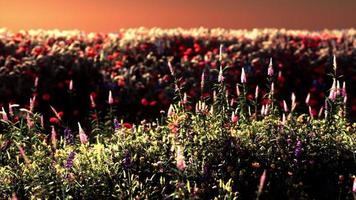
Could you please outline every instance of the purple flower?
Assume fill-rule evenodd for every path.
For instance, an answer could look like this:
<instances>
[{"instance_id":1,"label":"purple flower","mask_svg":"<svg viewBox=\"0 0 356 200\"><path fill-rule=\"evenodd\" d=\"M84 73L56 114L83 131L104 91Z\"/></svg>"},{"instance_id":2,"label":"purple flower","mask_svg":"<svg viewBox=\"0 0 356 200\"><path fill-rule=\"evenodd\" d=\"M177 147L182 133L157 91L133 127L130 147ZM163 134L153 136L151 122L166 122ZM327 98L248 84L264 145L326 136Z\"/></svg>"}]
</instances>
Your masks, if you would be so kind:
<instances>
[{"instance_id":1,"label":"purple flower","mask_svg":"<svg viewBox=\"0 0 356 200\"><path fill-rule=\"evenodd\" d=\"M72 132L69 128L66 128L64 131L64 135L65 143L68 144L73 144L73 140L74 138Z\"/></svg>"},{"instance_id":2,"label":"purple flower","mask_svg":"<svg viewBox=\"0 0 356 200\"><path fill-rule=\"evenodd\" d=\"M295 157L299 158L301 156L302 150L302 144L300 140L298 140L296 146L295 145L295 149L294 153Z\"/></svg>"},{"instance_id":3,"label":"purple flower","mask_svg":"<svg viewBox=\"0 0 356 200\"><path fill-rule=\"evenodd\" d=\"M124 153L124 159L123 157L122 162L124 169L126 169L130 168L132 164L131 160L131 156L129 151L127 150L125 150Z\"/></svg>"},{"instance_id":4,"label":"purple flower","mask_svg":"<svg viewBox=\"0 0 356 200\"><path fill-rule=\"evenodd\" d=\"M116 118L114 118L113 122L115 131L119 129L120 128L120 124Z\"/></svg>"},{"instance_id":5,"label":"purple flower","mask_svg":"<svg viewBox=\"0 0 356 200\"><path fill-rule=\"evenodd\" d=\"M73 161L75 157L75 152L70 152L70 154L68 156L65 166L65 168L69 169L72 168L73 164Z\"/></svg>"}]
</instances>

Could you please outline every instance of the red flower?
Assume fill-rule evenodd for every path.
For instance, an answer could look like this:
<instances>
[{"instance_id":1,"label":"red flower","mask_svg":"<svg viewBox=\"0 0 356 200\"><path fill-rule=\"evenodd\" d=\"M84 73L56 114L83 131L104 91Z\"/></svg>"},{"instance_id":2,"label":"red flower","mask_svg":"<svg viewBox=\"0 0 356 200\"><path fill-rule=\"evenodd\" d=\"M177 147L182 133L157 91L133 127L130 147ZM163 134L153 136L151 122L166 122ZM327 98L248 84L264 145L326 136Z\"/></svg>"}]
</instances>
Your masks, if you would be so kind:
<instances>
[{"instance_id":1,"label":"red flower","mask_svg":"<svg viewBox=\"0 0 356 200\"><path fill-rule=\"evenodd\" d=\"M42 99L45 101L49 101L51 97L50 94L46 93L45 92L42 96Z\"/></svg>"},{"instance_id":2,"label":"red flower","mask_svg":"<svg viewBox=\"0 0 356 200\"><path fill-rule=\"evenodd\" d=\"M123 123L123 126L128 129L131 129L132 127L133 126L129 123Z\"/></svg>"},{"instance_id":3,"label":"red flower","mask_svg":"<svg viewBox=\"0 0 356 200\"><path fill-rule=\"evenodd\" d=\"M148 104L151 106L156 106L157 102L158 101L153 100L155 101L152 101Z\"/></svg>"},{"instance_id":4,"label":"red flower","mask_svg":"<svg viewBox=\"0 0 356 200\"><path fill-rule=\"evenodd\" d=\"M146 106L150 103L146 100L148 99L143 98L141 100L141 104L144 106Z\"/></svg>"},{"instance_id":5,"label":"red flower","mask_svg":"<svg viewBox=\"0 0 356 200\"><path fill-rule=\"evenodd\" d=\"M51 124L59 124L59 119L55 117L51 117L50 120L49 120Z\"/></svg>"}]
</instances>

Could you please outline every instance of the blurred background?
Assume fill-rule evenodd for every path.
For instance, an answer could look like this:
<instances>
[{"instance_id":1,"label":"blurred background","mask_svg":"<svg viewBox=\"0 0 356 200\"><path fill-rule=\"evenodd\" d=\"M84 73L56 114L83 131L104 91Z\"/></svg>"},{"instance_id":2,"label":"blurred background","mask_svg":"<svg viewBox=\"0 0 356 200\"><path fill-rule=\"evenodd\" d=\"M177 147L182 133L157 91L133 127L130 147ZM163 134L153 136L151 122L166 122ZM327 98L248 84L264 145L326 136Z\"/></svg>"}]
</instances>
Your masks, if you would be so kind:
<instances>
[{"instance_id":1,"label":"blurred background","mask_svg":"<svg viewBox=\"0 0 356 200\"><path fill-rule=\"evenodd\" d=\"M241 0L182 0L178 1L162 0L134 0L130 1L118 0L73 0L69 1L49 0L0 0L0 27L6 27L14 32L23 29L35 29L39 28L48 29L80 29L85 31L104 32L114 32L120 28L141 27L139 26L168 28L181 27L186 28L203 26L209 28L217 27L238 29L243 28L249 29L254 28L276 28L299 29L320 30L325 28L338 29L356 27L356 0Z\"/></svg>"}]
</instances>

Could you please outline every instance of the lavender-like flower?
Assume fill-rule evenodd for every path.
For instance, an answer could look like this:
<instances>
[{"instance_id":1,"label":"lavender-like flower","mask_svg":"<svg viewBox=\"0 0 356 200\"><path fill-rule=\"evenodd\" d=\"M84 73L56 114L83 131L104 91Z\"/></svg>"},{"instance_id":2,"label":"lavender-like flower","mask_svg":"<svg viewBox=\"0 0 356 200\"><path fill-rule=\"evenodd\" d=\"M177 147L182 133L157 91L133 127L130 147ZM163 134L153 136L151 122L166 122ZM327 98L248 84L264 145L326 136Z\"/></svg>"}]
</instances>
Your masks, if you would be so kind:
<instances>
[{"instance_id":1,"label":"lavender-like flower","mask_svg":"<svg viewBox=\"0 0 356 200\"><path fill-rule=\"evenodd\" d=\"M294 154L296 158L299 158L301 156L302 150L302 144L300 140L297 140L297 143L295 147Z\"/></svg>"},{"instance_id":2,"label":"lavender-like flower","mask_svg":"<svg viewBox=\"0 0 356 200\"><path fill-rule=\"evenodd\" d=\"M68 144L73 144L74 140L74 139L71 129L67 128L66 127L64 131L64 135L65 143Z\"/></svg>"},{"instance_id":3,"label":"lavender-like flower","mask_svg":"<svg viewBox=\"0 0 356 200\"><path fill-rule=\"evenodd\" d=\"M131 156L129 151L127 150L125 150L124 153L124 158L122 160L123 167L126 169L130 168L132 164L131 160Z\"/></svg>"},{"instance_id":4,"label":"lavender-like flower","mask_svg":"<svg viewBox=\"0 0 356 200\"><path fill-rule=\"evenodd\" d=\"M120 124L117 119L118 118L114 118L113 122L115 131L119 129L120 128Z\"/></svg>"},{"instance_id":5,"label":"lavender-like flower","mask_svg":"<svg viewBox=\"0 0 356 200\"><path fill-rule=\"evenodd\" d=\"M72 153L71 151L67 158L66 165L65 163L65 168L69 169L72 168L73 164L73 161L75 157L75 152L72 151Z\"/></svg>"}]
</instances>

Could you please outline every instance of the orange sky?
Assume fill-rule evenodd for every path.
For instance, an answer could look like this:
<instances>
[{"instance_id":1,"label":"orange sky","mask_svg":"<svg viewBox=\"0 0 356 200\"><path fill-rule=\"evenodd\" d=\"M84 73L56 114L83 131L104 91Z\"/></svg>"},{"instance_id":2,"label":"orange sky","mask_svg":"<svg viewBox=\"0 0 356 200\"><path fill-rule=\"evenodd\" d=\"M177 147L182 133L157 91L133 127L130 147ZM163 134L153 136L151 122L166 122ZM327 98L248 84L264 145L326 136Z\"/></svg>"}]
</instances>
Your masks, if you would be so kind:
<instances>
[{"instance_id":1,"label":"orange sky","mask_svg":"<svg viewBox=\"0 0 356 200\"><path fill-rule=\"evenodd\" d=\"M156 26L166 28L182 27L186 28L203 26L210 28L216 27L231 28L263 28L267 27L317 30L325 28L345 28L356 27L356 0L181 0L177 1L167 0L78 0L65 1L53 0L0 0L0 27L6 27L14 31L21 29L39 28L50 29L56 28L63 29L79 29L87 31L112 32L122 28L145 26L150 27Z\"/></svg>"}]
</instances>

